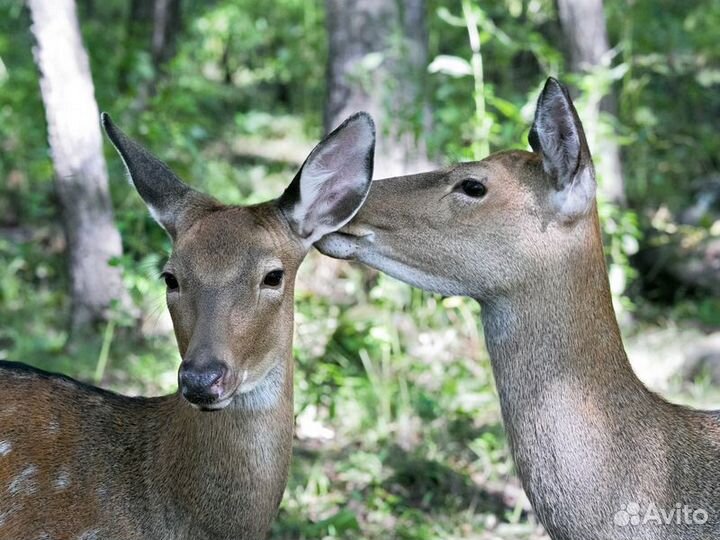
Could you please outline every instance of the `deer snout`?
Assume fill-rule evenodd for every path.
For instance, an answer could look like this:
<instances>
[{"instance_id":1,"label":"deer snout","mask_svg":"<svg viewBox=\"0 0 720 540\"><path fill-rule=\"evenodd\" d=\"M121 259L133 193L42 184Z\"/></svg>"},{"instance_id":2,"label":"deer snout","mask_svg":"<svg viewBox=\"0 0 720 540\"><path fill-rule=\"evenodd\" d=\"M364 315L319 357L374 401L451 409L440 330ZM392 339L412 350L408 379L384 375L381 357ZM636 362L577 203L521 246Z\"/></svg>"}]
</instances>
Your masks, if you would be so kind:
<instances>
[{"instance_id":1,"label":"deer snout","mask_svg":"<svg viewBox=\"0 0 720 540\"><path fill-rule=\"evenodd\" d=\"M201 408L209 408L224 397L225 389L225 381L228 370L226 364L215 358L205 362L186 361L182 364L179 371L179 385L182 395L191 403Z\"/></svg>"},{"instance_id":2,"label":"deer snout","mask_svg":"<svg viewBox=\"0 0 720 540\"><path fill-rule=\"evenodd\" d=\"M371 231L358 227L348 226L340 231L326 235L313 245L323 254L334 258L343 259L353 259L357 257L360 250L372 244L375 234Z\"/></svg>"}]
</instances>

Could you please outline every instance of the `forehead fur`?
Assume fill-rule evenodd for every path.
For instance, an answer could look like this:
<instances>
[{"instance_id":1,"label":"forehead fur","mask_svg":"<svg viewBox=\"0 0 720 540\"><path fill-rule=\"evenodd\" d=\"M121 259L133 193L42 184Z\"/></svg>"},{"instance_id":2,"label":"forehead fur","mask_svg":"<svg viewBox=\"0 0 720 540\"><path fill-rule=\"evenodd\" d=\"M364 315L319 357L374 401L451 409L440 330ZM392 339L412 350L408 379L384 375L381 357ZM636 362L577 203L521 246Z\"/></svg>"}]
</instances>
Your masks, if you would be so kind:
<instances>
[{"instance_id":1,"label":"forehead fur","mask_svg":"<svg viewBox=\"0 0 720 540\"><path fill-rule=\"evenodd\" d=\"M502 167L516 178L522 183L527 184L538 183L538 181L545 183L545 175L543 170L542 157L536 153L520 150L509 150L496 153L486 158L485 162L498 165Z\"/></svg>"},{"instance_id":2,"label":"forehead fur","mask_svg":"<svg viewBox=\"0 0 720 540\"><path fill-rule=\"evenodd\" d=\"M263 268L256 270L256 266L273 265L292 270L298 265L304 253L302 246L293 233L279 210L270 203L246 207L224 207L210 212L199 218L185 231L180 235L175 243L169 265L175 270L201 278L205 282L210 281L219 283L231 281L248 272L252 274L272 270Z\"/></svg>"},{"instance_id":3,"label":"forehead fur","mask_svg":"<svg viewBox=\"0 0 720 540\"><path fill-rule=\"evenodd\" d=\"M453 184L466 178L476 178L480 180L499 181L507 182L511 181L520 185L532 185L537 184L546 185L541 156L537 154L521 150L509 150L493 154L480 161L470 162L461 162L444 169L418 176L430 185L436 185L440 183Z\"/></svg>"}]
</instances>

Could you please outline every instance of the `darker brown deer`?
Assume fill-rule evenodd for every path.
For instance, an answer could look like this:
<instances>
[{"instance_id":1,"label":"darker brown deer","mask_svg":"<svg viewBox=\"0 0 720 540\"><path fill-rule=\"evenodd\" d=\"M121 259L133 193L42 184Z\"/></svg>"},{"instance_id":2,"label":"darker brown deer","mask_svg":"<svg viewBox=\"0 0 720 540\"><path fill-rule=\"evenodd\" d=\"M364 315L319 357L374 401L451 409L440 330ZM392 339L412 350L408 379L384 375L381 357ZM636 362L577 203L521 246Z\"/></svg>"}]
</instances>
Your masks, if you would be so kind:
<instances>
[{"instance_id":1,"label":"darker brown deer","mask_svg":"<svg viewBox=\"0 0 720 540\"><path fill-rule=\"evenodd\" d=\"M103 114L103 126L124 161L132 181L152 213L173 239L173 251L163 271L168 301L181 358L178 393L158 398L126 397L14 363L0 362L0 540L146 540L261 539L267 535L286 486L293 436L293 372L292 353L294 281L298 267L315 240L347 223L365 199L372 174L375 129L369 116L361 113L350 118L315 148L283 195L278 200L247 207L225 205L181 182L163 163L125 135Z\"/></svg>"},{"instance_id":2,"label":"darker brown deer","mask_svg":"<svg viewBox=\"0 0 720 540\"><path fill-rule=\"evenodd\" d=\"M718 413L675 406L648 390L633 373L625 352L612 305L595 200L596 183L591 157L580 120L565 88L550 78L541 94L529 138L533 152L506 150L475 163L464 163L438 171L374 182L365 205L349 225L319 242L319 249L330 256L357 260L421 288L447 295L464 295L478 300L507 434L520 478L539 519L554 540L679 540L720 538L720 423Z\"/></svg>"}]
</instances>

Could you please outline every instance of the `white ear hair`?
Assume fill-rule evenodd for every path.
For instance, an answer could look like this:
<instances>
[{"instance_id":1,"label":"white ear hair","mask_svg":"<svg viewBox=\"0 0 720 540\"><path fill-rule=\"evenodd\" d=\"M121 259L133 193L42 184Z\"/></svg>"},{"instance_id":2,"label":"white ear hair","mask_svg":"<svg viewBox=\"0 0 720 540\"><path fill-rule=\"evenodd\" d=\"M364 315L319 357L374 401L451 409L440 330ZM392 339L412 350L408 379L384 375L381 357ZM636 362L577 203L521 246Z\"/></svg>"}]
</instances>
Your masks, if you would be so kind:
<instances>
[{"instance_id":1,"label":"white ear hair","mask_svg":"<svg viewBox=\"0 0 720 540\"><path fill-rule=\"evenodd\" d=\"M590 210L595 198L596 184L593 164L581 121L565 87L553 78L549 77L539 97L534 120L529 136L529 141L533 149L542 155L544 170L551 180L555 189L553 196L553 202L559 216L565 221L572 221Z\"/></svg>"},{"instance_id":2,"label":"white ear hair","mask_svg":"<svg viewBox=\"0 0 720 540\"><path fill-rule=\"evenodd\" d=\"M374 125L370 116L365 113L357 113L349 118L339 127L318 144L308 157L298 174L278 202L292 228L302 239L309 246L325 235L342 227L354 216L366 198L372 177L375 136Z\"/></svg>"}]
</instances>

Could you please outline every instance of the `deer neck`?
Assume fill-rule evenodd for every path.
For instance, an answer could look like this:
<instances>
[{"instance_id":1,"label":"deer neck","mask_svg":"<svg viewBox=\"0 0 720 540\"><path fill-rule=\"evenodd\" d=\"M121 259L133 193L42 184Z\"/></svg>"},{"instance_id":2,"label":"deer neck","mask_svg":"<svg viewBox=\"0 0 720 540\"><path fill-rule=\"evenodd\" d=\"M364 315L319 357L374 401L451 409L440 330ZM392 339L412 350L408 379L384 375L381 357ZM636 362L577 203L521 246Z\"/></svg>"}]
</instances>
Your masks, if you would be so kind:
<instances>
[{"instance_id":1,"label":"deer neck","mask_svg":"<svg viewBox=\"0 0 720 540\"><path fill-rule=\"evenodd\" d=\"M483 302L482 318L509 442L526 488L531 493L536 472L540 477L544 463L559 463L556 481L576 481L571 469L591 471L589 454L607 434L623 429L621 404L632 404L637 413L652 402L652 396L635 376L627 359L613 309L597 219L579 230L572 243L580 250L565 261L538 273L538 280L524 290L490 302ZM585 464L572 462L572 456L586 460ZM542 481L553 481L549 472Z\"/></svg>"},{"instance_id":2,"label":"deer neck","mask_svg":"<svg viewBox=\"0 0 720 540\"><path fill-rule=\"evenodd\" d=\"M193 529L212 531L220 522L228 534L250 534L255 526L260 530L267 525L258 522L264 518L273 519L286 484L292 447L293 425L293 359L288 355L288 359L279 362L253 390L237 396L225 409L215 412L202 412L193 408L177 394L168 398L165 414L166 428L160 422L155 447L150 451L151 465L162 468L160 484L150 488L166 505L171 504L178 516L184 516Z\"/></svg>"},{"instance_id":3,"label":"deer neck","mask_svg":"<svg viewBox=\"0 0 720 540\"><path fill-rule=\"evenodd\" d=\"M598 225L596 219L584 226L578 225L573 243L578 249L542 271L530 285L489 302L483 302L483 322L488 347L499 390L503 394L511 395L520 393L528 397L565 384L574 386L579 384L586 391L593 390L603 393L608 381L629 383L635 392L638 382L627 359L613 307Z\"/></svg>"}]
</instances>

